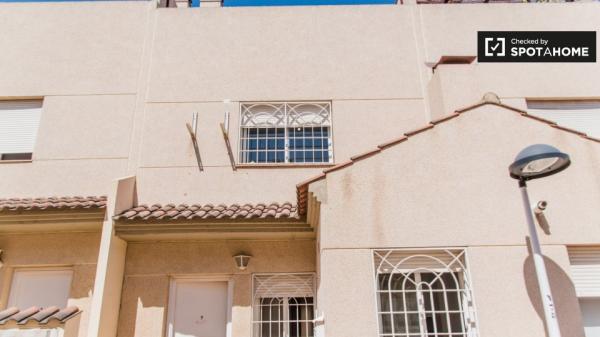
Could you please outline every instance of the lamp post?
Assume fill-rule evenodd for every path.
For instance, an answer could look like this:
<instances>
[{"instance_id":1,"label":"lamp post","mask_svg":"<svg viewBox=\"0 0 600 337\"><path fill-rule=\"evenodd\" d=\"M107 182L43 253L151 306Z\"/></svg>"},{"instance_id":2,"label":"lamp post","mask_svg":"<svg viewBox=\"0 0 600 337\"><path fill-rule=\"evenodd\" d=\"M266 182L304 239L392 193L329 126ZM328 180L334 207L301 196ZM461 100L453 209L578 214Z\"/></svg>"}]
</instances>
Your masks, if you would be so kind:
<instances>
[{"instance_id":1,"label":"lamp post","mask_svg":"<svg viewBox=\"0 0 600 337\"><path fill-rule=\"evenodd\" d=\"M519 181L519 187L521 191L528 227L537 279L539 286L540 295L542 299L546 326L549 337L561 337L554 303L550 288L548 277L537 233L535 226L526 184L527 180L537 179L555 174L567 168L570 164L570 159L568 155L549 145L541 144L537 144L526 147L518 154L514 161L509 167L510 176Z\"/></svg>"}]
</instances>

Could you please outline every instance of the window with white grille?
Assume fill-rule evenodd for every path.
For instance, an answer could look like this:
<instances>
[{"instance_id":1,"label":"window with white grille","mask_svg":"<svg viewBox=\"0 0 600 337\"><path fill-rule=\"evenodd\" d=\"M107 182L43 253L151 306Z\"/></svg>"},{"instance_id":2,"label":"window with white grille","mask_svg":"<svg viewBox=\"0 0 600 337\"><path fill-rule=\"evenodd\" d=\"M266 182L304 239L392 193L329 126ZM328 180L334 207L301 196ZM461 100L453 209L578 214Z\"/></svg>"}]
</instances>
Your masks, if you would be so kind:
<instances>
[{"instance_id":1,"label":"window with white grille","mask_svg":"<svg viewBox=\"0 0 600 337\"><path fill-rule=\"evenodd\" d=\"M31 160L38 129L42 106L42 100L19 100L15 101L0 101L0 160Z\"/></svg>"},{"instance_id":2,"label":"window with white grille","mask_svg":"<svg viewBox=\"0 0 600 337\"><path fill-rule=\"evenodd\" d=\"M374 250L379 329L379 337L477 337L475 324L473 303L465 261L464 250L436 250L418 251L396 250Z\"/></svg>"},{"instance_id":3,"label":"window with white grille","mask_svg":"<svg viewBox=\"0 0 600 337\"><path fill-rule=\"evenodd\" d=\"M600 100L527 100L528 113L556 122L559 125L586 133L590 136L600 138Z\"/></svg>"},{"instance_id":4,"label":"window with white grille","mask_svg":"<svg viewBox=\"0 0 600 337\"><path fill-rule=\"evenodd\" d=\"M314 274L261 274L253 276L253 337L314 337Z\"/></svg>"},{"instance_id":5,"label":"window with white grille","mask_svg":"<svg viewBox=\"0 0 600 337\"><path fill-rule=\"evenodd\" d=\"M282 103L278 102L268 103L241 103L240 163L301 163L333 163L331 125L331 104L327 102L292 102Z\"/></svg>"}]
</instances>

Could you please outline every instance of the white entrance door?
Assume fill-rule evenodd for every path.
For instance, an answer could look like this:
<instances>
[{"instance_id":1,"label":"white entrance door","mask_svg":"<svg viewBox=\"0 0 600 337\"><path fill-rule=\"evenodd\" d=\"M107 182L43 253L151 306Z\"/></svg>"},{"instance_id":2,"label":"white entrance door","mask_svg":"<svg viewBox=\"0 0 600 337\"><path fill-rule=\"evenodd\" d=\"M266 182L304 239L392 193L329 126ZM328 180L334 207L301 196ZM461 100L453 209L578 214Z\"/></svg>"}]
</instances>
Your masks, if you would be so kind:
<instances>
[{"instance_id":1,"label":"white entrance door","mask_svg":"<svg viewBox=\"0 0 600 337\"><path fill-rule=\"evenodd\" d=\"M174 280L171 285L169 308L168 337L226 337L227 333L228 291L228 283L225 281L213 281L191 280Z\"/></svg>"}]
</instances>

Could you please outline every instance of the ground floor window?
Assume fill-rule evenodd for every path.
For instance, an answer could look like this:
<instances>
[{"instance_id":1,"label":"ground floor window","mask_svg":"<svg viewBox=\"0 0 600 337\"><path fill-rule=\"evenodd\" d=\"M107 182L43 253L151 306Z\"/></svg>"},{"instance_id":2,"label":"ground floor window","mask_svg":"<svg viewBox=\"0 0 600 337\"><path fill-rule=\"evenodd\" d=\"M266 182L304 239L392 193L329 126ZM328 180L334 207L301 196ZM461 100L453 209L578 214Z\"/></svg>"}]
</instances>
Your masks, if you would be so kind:
<instances>
[{"instance_id":1,"label":"ground floor window","mask_svg":"<svg viewBox=\"0 0 600 337\"><path fill-rule=\"evenodd\" d=\"M253 333L254 337L312 337L314 325L314 274L261 274L253 276Z\"/></svg>"},{"instance_id":2,"label":"ground floor window","mask_svg":"<svg viewBox=\"0 0 600 337\"><path fill-rule=\"evenodd\" d=\"M473 337L477 336L474 316L473 303L463 250L408 251L404 250L375 250L374 254L376 271L376 287L378 308L379 336L384 337Z\"/></svg>"}]
</instances>

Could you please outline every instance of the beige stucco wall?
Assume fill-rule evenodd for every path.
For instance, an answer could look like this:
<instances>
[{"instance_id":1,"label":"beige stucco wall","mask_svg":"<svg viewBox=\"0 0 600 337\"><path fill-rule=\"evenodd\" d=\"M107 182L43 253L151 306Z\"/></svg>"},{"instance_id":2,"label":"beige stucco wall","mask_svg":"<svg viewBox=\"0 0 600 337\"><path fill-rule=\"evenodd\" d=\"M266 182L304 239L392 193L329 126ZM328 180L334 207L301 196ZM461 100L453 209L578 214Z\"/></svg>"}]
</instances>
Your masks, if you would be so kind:
<instances>
[{"instance_id":1,"label":"beige stucco wall","mask_svg":"<svg viewBox=\"0 0 600 337\"><path fill-rule=\"evenodd\" d=\"M243 337L251 335L252 299L251 277L253 273L308 272L315 272L315 240L259 241L228 240L224 241L140 242L130 242L127 249L126 266L118 332L118 337L163 336L166 323L170 278L180 276L195 276L204 277L214 275L223 275L233 280L232 337ZM253 256L246 271L239 271L235 266L232 256L242 251Z\"/></svg>"},{"instance_id":2,"label":"beige stucco wall","mask_svg":"<svg viewBox=\"0 0 600 337\"><path fill-rule=\"evenodd\" d=\"M311 186L322 202L320 234L321 256L321 283L319 304L325 315L327 334L335 336L375 336L377 323L373 279L372 248L467 247L480 331L482 336L545 336L532 262L526 247L527 230L521 198L516 181L508 177L508 166L518 151L527 145L538 143L553 144L570 155L573 163L567 170L557 175L528 183L532 202L546 200L549 204L546 214L551 234L540 233L562 329L565 336L582 336L580 312L569 276L569 263L565 245L582 244L598 244L600 240L600 216L596 210L600 204L600 181L597 173L600 168L600 145L499 107L487 105L439 125L402 143L344 169L327 174L327 179ZM349 309L344 296L357 296L358 302L367 304ZM356 266L355 277L343 279L342 274L350 265Z\"/></svg>"},{"instance_id":3,"label":"beige stucco wall","mask_svg":"<svg viewBox=\"0 0 600 337\"><path fill-rule=\"evenodd\" d=\"M114 2L3 4L0 8L0 44L12 47L0 54L0 98L44 97L44 108L32 163L0 164L0 197L22 197L111 194L110 182L123 175L137 175L137 198L140 203L231 203L296 201L295 184L319 172L322 168L271 168L231 170L218 124L227 108L232 113L230 127L233 150L238 153L239 101L294 100L328 100L332 102L335 163L339 163L440 115L479 100L483 92L494 91L504 100L523 106L524 97L598 97L598 64L499 64L441 65L433 76L429 67L443 55L475 55L477 30L597 30L598 4L512 4L404 6L349 6L242 8L154 9L152 2ZM540 315L524 295L525 227L516 183L508 178L506 166L526 143L552 142L573 156L574 165L562 174L531 184L532 200L549 200L547 214L553 235L541 235L549 257L565 272L564 244L598 244L600 191L598 145L488 106L444 125L346 170L328 175L322 200L320 268L323 276L318 308L324 310L328 337L373 336L376 332L370 248L379 247L467 246L472 257L472 271L482 333L496 334L499 323L515 317L515 336L541 336ZM162 335L170 275L228 273L235 281L234 336L249 336L250 272L315 271L314 241L269 242L222 241L216 242L133 243L129 244L118 335L122 337ZM29 256L31 263L67 263L82 256L75 248L88 242L82 233L68 241L57 238L66 248L47 255L36 249L16 256ZM194 112L199 112L198 141L205 171L199 172L185 124ZM235 271L230 256L240 247L255 255L247 272ZM497 300L519 295L517 310L494 317ZM502 266L508 273L492 280L499 273L488 263L506 255ZM487 281L503 286L497 293L484 285ZM22 241L5 237L7 248ZM578 312L571 310L570 322L578 322ZM572 297L565 300L565 308L572 308ZM356 270L356 277L348 278L348 270ZM198 259L189 259L189 253L198 253ZM581 332L568 326L574 336Z\"/></svg>"},{"instance_id":4,"label":"beige stucco wall","mask_svg":"<svg viewBox=\"0 0 600 337\"><path fill-rule=\"evenodd\" d=\"M431 70L427 67L444 55L474 55L476 30L505 29L509 21L512 29L595 29L592 23L598 21L597 4L515 4L431 6L353 6L156 9L151 2L4 4L0 10L0 28L6 45L16 46L0 56L0 100L15 97L46 97L33 163L0 164L1 197L17 197L90 194L107 194L109 181L128 174L137 174L139 202L212 203L294 201L294 184L320 171L314 168L243 170L232 173L218 125L226 109L232 112L230 128L235 156L238 148L239 102L254 100L331 100L333 108L334 159L338 163L374 145L420 125L431 117L477 101L483 92L494 91L504 98L598 96L591 81L600 70L596 64L481 64L437 67L434 90L430 89ZM199 172L185 126L193 112L199 112L199 145L205 172ZM254 193L255 186L263 186L260 195ZM221 103L228 98L232 104Z\"/></svg>"},{"instance_id":5,"label":"beige stucco wall","mask_svg":"<svg viewBox=\"0 0 600 337\"><path fill-rule=\"evenodd\" d=\"M82 337L86 336L96 268L100 238L99 233L56 233L34 234L18 234L12 233L0 235L0 247L2 251L2 259L3 265L0 269L0 288L2 292L0 296L0 306L5 309L8 299L13 271L17 268L42 267L67 267L72 268L73 273L68 305L78 307L82 312L78 318L68 322L65 328L65 334L73 337L77 336Z\"/></svg>"}]
</instances>

